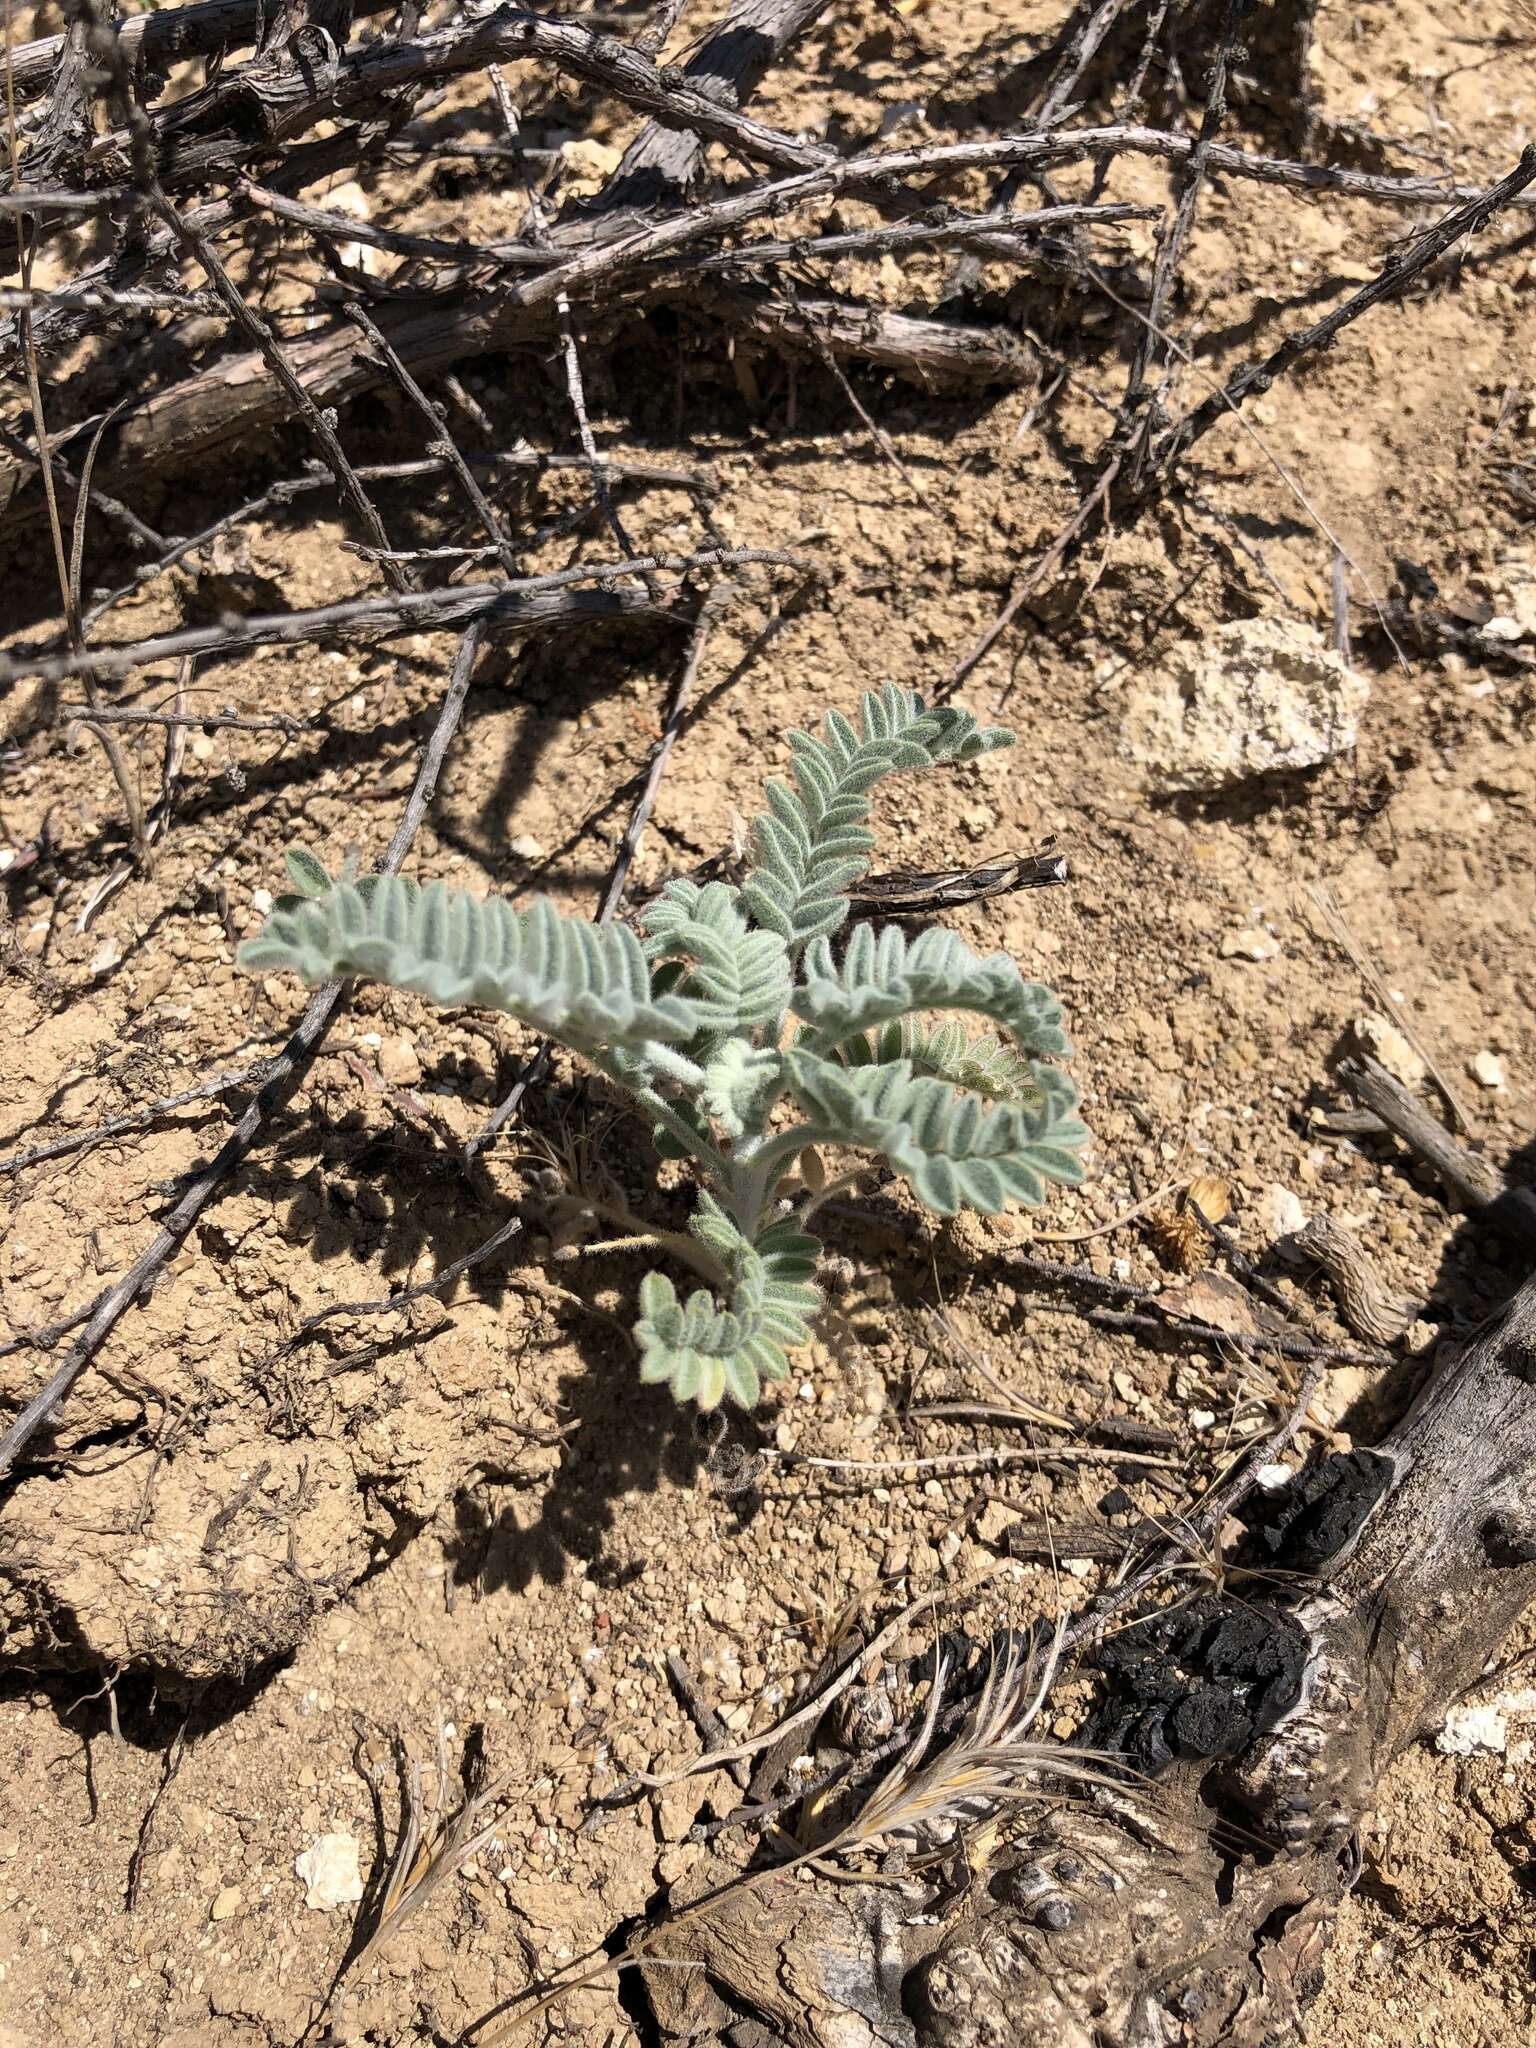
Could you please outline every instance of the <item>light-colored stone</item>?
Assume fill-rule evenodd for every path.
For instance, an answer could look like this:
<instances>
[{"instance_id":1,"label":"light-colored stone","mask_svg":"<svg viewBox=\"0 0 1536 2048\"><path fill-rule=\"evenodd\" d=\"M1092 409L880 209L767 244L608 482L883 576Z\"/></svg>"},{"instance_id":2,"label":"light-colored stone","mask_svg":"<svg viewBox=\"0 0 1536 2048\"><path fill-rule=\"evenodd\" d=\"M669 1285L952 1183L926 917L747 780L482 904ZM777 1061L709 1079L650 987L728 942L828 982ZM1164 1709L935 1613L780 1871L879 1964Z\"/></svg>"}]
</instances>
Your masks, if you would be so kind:
<instances>
[{"instance_id":1,"label":"light-colored stone","mask_svg":"<svg viewBox=\"0 0 1536 2048\"><path fill-rule=\"evenodd\" d=\"M409 1037L402 1034L384 1039L379 1051L379 1067L384 1080L396 1086L413 1086L421 1080L422 1068L414 1043Z\"/></svg>"},{"instance_id":2,"label":"light-colored stone","mask_svg":"<svg viewBox=\"0 0 1536 2048\"><path fill-rule=\"evenodd\" d=\"M1228 959L1237 958L1263 962L1275 958L1279 951L1278 942L1272 934L1260 928L1246 927L1230 931L1223 935L1220 946L1221 957Z\"/></svg>"},{"instance_id":3,"label":"light-colored stone","mask_svg":"<svg viewBox=\"0 0 1536 2048\"><path fill-rule=\"evenodd\" d=\"M1510 1754L1513 1760L1522 1760L1530 1754L1530 1742L1523 1739L1511 1745L1511 1723L1526 1723L1536 1716L1536 1688L1514 1687L1484 1702L1460 1704L1452 1708L1436 1738L1436 1748L1449 1755Z\"/></svg>"},{"instance_id":4,"label":"light-colored stone","mask_svg":"<svg viewBox=\"0 0 1536 2048\"><path fill-rule=\"evenodd\" d=\"M1199 639L1177 642L1157 668L1133 686L1124 709L1123 746L1154 788L1172 792L1215 792L1266 774L1312 767L1350 749L1356 742L1358 717L1370 694L1364 677L1346 667L1317 630L1300 622L1262 619L1230 622Z\"/></svg>"},{"instance_id":5,"label":"light-colored stone","mask_svg":"<svg viewBox=\"0 0 1536 2048\"><path fill-rule=\"evenodd\" d=\"M1506 1072L1503 1061L1495 1054L1487 1050L1481 1050L1468 1061L1468 1069L1472 1077L1482 1086L1489 1089L1500 1089L1505 1086Z\"/></svg>"},{"instance_id":6,"label":"light-colored stone","mask_svg":"<svg viewBox=\"0 0 1536 2048\"><path fill-rule=\"evenodd\" d=\"M295 1872L306 1886L305 1903L312 1910L329 1910L359 1901L363 1895L363 1885L359 1867L359 1843L350 1833L338 1831L323 1834L295 1859Z\"/></svg>"},{"instance_id":7,"label":"light-colored stone","mask_svg":"<svg viewBox=\"0 0 1536 2048\"><path fill-rule=\"evenodd\" d=\"M242 1893L240 1887L231 1885L221 1889L212 1902L209 1916L211 1921L220 1922L229 1919L238 1911L242 1903Z\"/></svg>"},{"instance_id":8,"label":"light-colored stone","mask_svg":"<svg viewBox=\"0 0 1536 2048\"><path fill-rule=\"evenodd\" d=\"M545 857L545 848L537 838L530 834L522 834L512 838L509 844L509 850L514 857L523 861L538 861Z\"/></svg>"},{"instance_id":9,"label":"light-colored stone","mask_svg":"<svg viewBox=\"0 0 1536 2048\"><path fill-rule=\"evenodd\" d=\"M1274 1245L1292 1236L1303 1228L1307 1220L1307 1212L1298 1197L1280 1182L1269 1182L1261 1191L1256 1207L1258 1223L1266 1245Z\"/></svg>"},{"instance_id":10,"label":"light-colored stone","mask_svg":"<svg viewBox=\"0 0 1536 2048\"><path fill-rule=\"evenodd\" d=\"M1508 1726L1505 1716L1494 1703L1461 1705L1453 1708L1436 1737L1436 1748L1445 1754L1467 1756L1478 1754L1504 1754L1508 1740Z\"/></svg>"},{"instance_id":11,"label":"light-colored stone","mask_svg":"<svg viewBox=\"0 0 1536 2048\"><path fill-rule=\"evenodd\" d=\"M990 1547L997 1547L1005 1542L1008 1530L1024 1519L1019 1511L1002 1501L994 1499L987 1504L975 1526L975 1535L980 1542Z\"/></svg>"},{"instance_id":12,"label":"light-colored stone","mask_svg":"<svg viewBox=\"0 0 1536 2048\"><path fill-rule=\"evenodd\" d=\"M1375 1060L1404 1087L1416 1091L1428 1077L1426 1063L1404 1034L1387 1017L1376 1012L1367 1012L1354 1019L1351 1028L1355 1042L1362 1051Z\"/></svg>"}]
</instances>

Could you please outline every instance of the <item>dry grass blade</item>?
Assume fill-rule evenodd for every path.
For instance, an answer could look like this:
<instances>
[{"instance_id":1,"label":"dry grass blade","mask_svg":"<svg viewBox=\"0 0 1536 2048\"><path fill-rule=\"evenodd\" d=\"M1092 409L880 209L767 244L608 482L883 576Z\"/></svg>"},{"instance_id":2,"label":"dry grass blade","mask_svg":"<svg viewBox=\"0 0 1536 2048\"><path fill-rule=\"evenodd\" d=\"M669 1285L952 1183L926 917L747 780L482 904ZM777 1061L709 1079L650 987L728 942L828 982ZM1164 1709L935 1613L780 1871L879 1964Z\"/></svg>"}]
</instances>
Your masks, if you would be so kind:
<instances>
[{"instance_id":1,"label":"dry grass blade","mask_svg":"<svg viewBox=\"0 0 1536 2048\"><path fill-rule=\"evenodd\" d=\"M486 1820L487 1808L498 1807L505 1796L509 1773L468 1793L447 1819L441 1819L450 1781L444 1737L440 1727L434 1784L424 1798L421 1763L406 1750L401 1829L379 1903L375 1927L351 1967L359 1968L487 1844L496 1832L500 1812Z\"/></svg>"},{"instance_id":2,"label":"dry grass blade","mask_svg":"<svg viewBox=\"0 0 1536 2048\"><path fill-rule=\"evenodd\" d=\"M485 1847L499 1828L510 1772L486 1784L470 1784L449 1817L443 1818L454 1776L449 1761L445 1729L439 1717L435 1761L430 1783L425 1783L421 1762L400 1737L394 1743L400 1798L399 1830L382 1885L358 1929L371 1917L371 1930L344 1960L332 1984L328 2002L334 2016L329 2039L342 2035L345 1986L430 1899ZM370 1785L382 1828L383 1794L382 1772L363 1752L360 1741L358 1763Z\"/></svg>"},{"instance_id":3,"label":"dry grass blade","mask_svg":"<svg viewBox=\"0 0 1536 2048\"><path fill-rule=\"evenodd\" d=\"M1473 1131L1473 1118L1420 1030L1369 957L1346 920L1334 894L1327 884L1312 884L1306 892L1325 921L1334 940L1356 968L1378 1002L1424 1062L1455 1121L1455 1127L1464 1133Z\"/></svg>"},{"instance_id":4,"label":"dry grass blade","mask_svg":"<svg viewBox=\"0 0 1536 2048\"><path fill-rule=\"evenodd\" d=\"M911 1742L847 1824L815 1853L822 1859L903 1846L929 1849L954 1838L965 1824L981 1820L1000 1807L1032 1799L1052 1798L1071 1786L1123 1784L1112 1754L1073 1749L1031 1736L1060 1670L1065 1629L1059 1624L1050 1639L995 1655L974 1705L954 1739L934 1755L929 1754L944 1702L947 1667L938 1657L922 1720Z\"/></svg>"}]
</instances>

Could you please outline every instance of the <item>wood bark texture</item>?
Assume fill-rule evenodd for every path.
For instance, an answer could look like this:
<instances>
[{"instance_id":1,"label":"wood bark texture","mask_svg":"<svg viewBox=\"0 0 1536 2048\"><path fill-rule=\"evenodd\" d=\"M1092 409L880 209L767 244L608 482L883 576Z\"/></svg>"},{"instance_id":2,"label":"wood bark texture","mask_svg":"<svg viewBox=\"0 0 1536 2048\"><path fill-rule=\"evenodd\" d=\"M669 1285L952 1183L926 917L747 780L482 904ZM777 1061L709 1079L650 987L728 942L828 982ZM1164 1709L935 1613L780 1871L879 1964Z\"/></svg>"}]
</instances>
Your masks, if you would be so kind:
<instances>
[{"instance_id":1,"label":"wood bark texture","mask_svg":"<svg viewBox=\"0 0 1536 2048\"><path fill-rule=\"evenodd\" d=\"M914 1888L796 1877L756 1885L680 1926L658 1949L669 1965L646 1970L647 1991L668 2040L726 2039L741 2048L1106 2048L1265 2048L1289 2038L1318 1987L1336 1913L1360 1869L1359 1835L1385 1767L1477 1678L1536 1592L1536 1280L1429 1377L1404 1419L1375 1451L1390 1470L1385 1491L1338 1555L1306 1582L1267 1596L1248 1581L1241 1597L1307 1637L1305 1679L1297 1706L1234 1758L1183 1762L1152 1784L1053 1808L946 1913Z\"/></svg>"}]
</instances>

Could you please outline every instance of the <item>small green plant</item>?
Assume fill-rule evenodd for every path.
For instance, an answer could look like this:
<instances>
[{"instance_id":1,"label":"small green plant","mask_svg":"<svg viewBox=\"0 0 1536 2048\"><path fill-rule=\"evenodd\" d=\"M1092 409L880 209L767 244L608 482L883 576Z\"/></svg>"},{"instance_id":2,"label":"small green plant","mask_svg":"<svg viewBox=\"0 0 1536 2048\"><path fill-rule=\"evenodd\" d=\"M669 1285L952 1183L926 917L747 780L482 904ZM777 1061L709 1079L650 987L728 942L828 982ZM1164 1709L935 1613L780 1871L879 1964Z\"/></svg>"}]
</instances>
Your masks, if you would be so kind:
<instances>
[{"instance_id":1,"label":"small green plant","mask_svg":"<svg viewBox=\"0 0 1536 2048\"><path fill-rule=\"evenodd\" d=\"M820 1162L825 1147L882 1157L936 1213L1040 1203L1048 1182L1078 1182L1084 1139L1073 1084L1053 1062L1069 1052L1057 999L1000 952L981 959L956 934L861 926L834 945L849 915L848 889L870 866L869 793L885 775L973 758L1013 742L957 707L926 709L914 694L889 685L863 698L859 729L830 711L821 737L792 733L793 783L772 779L752 832L745 884L670 882L641 915L642 932L568 918L542 898L523 908L393 876L334 879L310 853L291 851L286 862L295 887L239 956L248 969L293 968L308 984L365 975L445 1005L499 1008L570 1048L627 1095L650 1122L664 1155L692 1159L702 1185L690 1231L647 1233L708 1282L682 1299L668 1274L653 1270L639 1288L641 1376L711 1410L725 1395L746 1408L788 1370L787 1351L809 1341L820 1244L805 1226L833 1188ZM975 1039L948 1013L972 1014L999 1029Z\"/></svg>"}]
</instances>

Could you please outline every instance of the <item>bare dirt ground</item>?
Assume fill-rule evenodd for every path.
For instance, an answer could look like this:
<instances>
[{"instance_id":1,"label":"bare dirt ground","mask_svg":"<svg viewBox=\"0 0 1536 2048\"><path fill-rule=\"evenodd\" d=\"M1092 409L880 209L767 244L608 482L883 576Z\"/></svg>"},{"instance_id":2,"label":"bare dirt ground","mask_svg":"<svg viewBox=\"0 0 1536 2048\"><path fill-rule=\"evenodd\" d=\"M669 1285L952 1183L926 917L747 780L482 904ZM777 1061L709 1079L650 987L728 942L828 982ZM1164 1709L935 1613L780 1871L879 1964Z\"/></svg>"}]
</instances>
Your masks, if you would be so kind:
<instances>
[{"instance_id":1,"label":"bare dirt ground","mask_svg":"<svg viewBox=\"0 0 1536 2048\"><path fill-rule=\"evenodd\" d=\"M1021 1242L1153 1289L1169 1280L1140 1222L1065 1243L1197 1173L1230 1183L1237 1243L1263 1256L1277 1187L1356 1231L1394 1289L1427 1305L1416 1343L1465 1330L1522 1277L1498 1239L1451 1214L1428 1179L1308 1121L1353 1019L1382 1005L1309 891L1320 885L1453 1084L1489 1157L1529 1177L1536 1097L1533 453L1536 269L1526 214L1508 216L1201 444L1180 495L1093 546L975 669L963 700L1018 727L1018 748L879 802L889 863L938 869L1057 840L1071 886L972 905L950 920L984 951L1003 946L1064 997L1095 1151L1088 1184L1035 1218L930 1229L889 1196L832 1228L847 1282L815 1348L751 1423L700 1424L634 1377L631 1258L554 1259L535 1182L545 1146L586 1143L638 1206L676 1203L639 1133L563 1066L476 1166L462 1157L528 1047L517 1028L364 987L287 1109L24 1462L0 1514L6 1670L0 1708L0 2042L259 2048L303 2037L352 1941L356 1905L310 1906L294 1860L325 1834L350 1834L376 1874L398 1810L390 1743L506 1779L494 1836L350 1984L340 2037L382 2044L457 2042L543 1975L609 1946L706 1856L687 1830L737 1796L724 1776L697 1778L582 1833L594 1797L699 1747L664 1665L676 1651L732 1732L768 1727L843 1623L994 1567L1016 1522L1111 1534L1138 1511L1165 1515L1295 1383L1281 1361L1152 1346L1041 1301L997 1259ZM1061 528L1135 333L1107 302L985 266L981 279L1039 364L1022 388L926 393L867 368L827 369L660 314L605 334L584 358L593 428L608 458L707 474L712 522L728 544L797 548L830 571L753 647L796 584L783 570L738 571L636 869L641 886L726 848L791 728L885 680L933 688L996 615L1018 567ZM316 729L188 732L154 867L89 900L124 860L120 798L96 745L28 684L6 699L0 1152L50 1144L273 1051L303 994L235 967L291 843L376 858L393 830L455 643L426 632L371 648L274 647L200 666L195 701ZM1497 1751L1413 1750L1391 1774L1309 2029L1318 2044L1498 2048L1531 2038L1536 1915L1536 1695ZM410 870L592 908L659 729L678 646L665 628L498 646L485 659ZM1236 619L1295 619L1331 631L1335 543L1350 566L1356 669L1370 684L1357 747L1319 770L1211 800L1157 798L1123 742L1128 700L1171 647ZM1536 122L1536 44L1523 11L1414 4L1318 9L1319 152L1484 183L1506 172ZM834 9L754 101L764 121L815 134L957 136L1010 119L1010 76L1058 10L971 0ZM4 1176L2 1336L54 1323L127 1267L249 1095L237 1089ZM1211 179L1173 307L1201 385L1336 302L1423 213ZM246 526L116 609L117 638L377 589L328 492ZM979 1390L978 1358L1044 1408L1172 1431L1163 1456L1030 1457L1020 1434L913 1412ZM416 233L511 234L520 207L475 166L446 160L362 177L362 213ZM505 445L576 449L559 362L527 352L470 362L462 381ZM133 503L163 531L191 532L297 464L293 437L145 487ZM1375 628L1371 601L1433 587L1451 620L1524 619L1526 639L1433 651ZM529 2029L597 2044L646 2038L637 1994L611 1979L572 1994ZM934 303L957 261L943 253L845 261L831 281L898 308ZM697 546L697 496L641 477L617 486L636 550ZM59 616L46 539L8 537L7 640L36 640ZM996 1598L1011 1614L1054 1613L1107 1569L1062 1543L1065 1565L1017 1563ZM144 364L86 343L48 368L61 414L117 397ZM1374 1434L1376 1367L1333 1370L1308 1425L1336 1445ZM518 1216L524 1228L446 1294L385 1314L305 1318L426 1280ZM376 395L342 415L354 461L418 455L421 424ZM447 491L378 495L413 546L478 538ZM586 501L579 471L496 486L523 537ZM579 90L532 73L523 114L535 145L589 132ZM1348 1342L1330 1296L1279 1261L1268 1268L1313 1330ZM457 83L439 117L472 138L499 132L484 79ZM1164 202L1167 167L1116 159L1105 196ZM610 543L577 521L523 549L534 569ZM20 1404L53 1359L26 1347L0 1361L7 1402ZM124 740L149 805L161 793L163 733ZM267 245L273 292L313 267L298 230ZM1108 243L1125 276L1150 265L1153 222L1129 222ZM914 1463L990 1444L1020 1455L984 1473ZM123 551L92 531L86 589L122 580ZM111 687L169 705L174 664ZM1489 1696L1528 1682L1515 1642Z\"/></svg>"}]
</instances>

